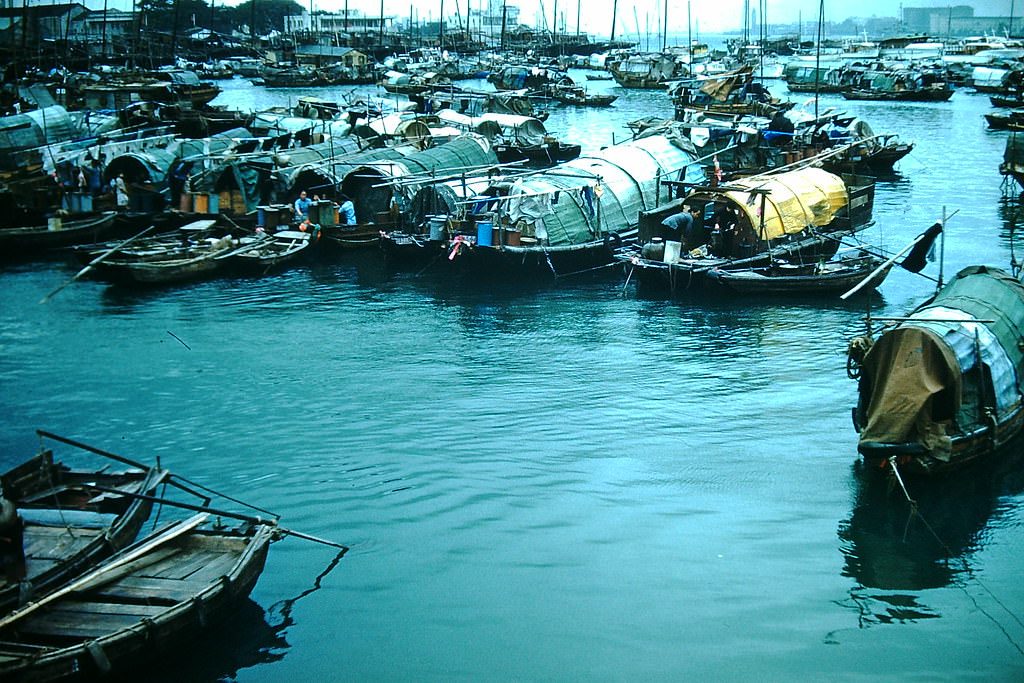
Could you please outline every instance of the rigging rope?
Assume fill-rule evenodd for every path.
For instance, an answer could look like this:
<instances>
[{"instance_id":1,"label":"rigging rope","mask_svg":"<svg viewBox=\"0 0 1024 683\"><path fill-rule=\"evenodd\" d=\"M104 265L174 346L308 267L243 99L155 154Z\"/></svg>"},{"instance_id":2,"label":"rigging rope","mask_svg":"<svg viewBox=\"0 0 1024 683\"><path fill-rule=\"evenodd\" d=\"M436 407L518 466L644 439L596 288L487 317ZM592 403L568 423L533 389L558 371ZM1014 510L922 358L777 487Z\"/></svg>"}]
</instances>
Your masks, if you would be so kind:
<instances>
[{"instance_id":1,"label":"rigging rope","mask_svg":"<svg viewBox=\"0 0 1024 683\"><path fill-rule=\"evenodd\" d=\"M912 517L917 517L932 536L942 547L946 553L948 559L959 560L967 577L975 582L980 588L987 595L1021 627L1024 628L1024 622L991 591L971 570L965 558L956 556L952 549L943 540L920 512L917 503L910 495L899 472L895 455L888 460L890 470L893 474L910 506L910 514L908 518L907 527ZM970 600L974 606L1000 630L1011 645L1024 657L1024 649L1014 639L1002 624L982 606L976 600L967 590L963 584L958 586Z\"/></svg>"}]
</instances>

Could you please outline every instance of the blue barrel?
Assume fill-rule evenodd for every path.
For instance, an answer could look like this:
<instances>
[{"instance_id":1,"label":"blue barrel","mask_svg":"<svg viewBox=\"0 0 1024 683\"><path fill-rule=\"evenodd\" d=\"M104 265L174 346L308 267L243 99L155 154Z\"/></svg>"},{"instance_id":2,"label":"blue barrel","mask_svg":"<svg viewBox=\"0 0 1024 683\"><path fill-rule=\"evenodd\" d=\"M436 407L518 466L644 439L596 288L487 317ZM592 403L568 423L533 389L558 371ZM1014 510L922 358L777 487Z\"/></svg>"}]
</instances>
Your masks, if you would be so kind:
<instances>
[{"instance_id":1,"label":"blue barrel","mask_svg":"<svg viewBox=\"0 0 1024 683\"><path fill-rule=\"evenodd\" d=\"M267 227L267 206L257 206L257 221L256 223L257 227Z\"/></svg>"},{"instance_id":2,"label":"blue barrel","mask_svg":"<svg viewBox=\"0 0 1024 683\"><path fill-rule=\"evenodd\" d=\"M492 246L492 221L477 221L477 245L482 246Z\"/></svg>"}]
</instances>

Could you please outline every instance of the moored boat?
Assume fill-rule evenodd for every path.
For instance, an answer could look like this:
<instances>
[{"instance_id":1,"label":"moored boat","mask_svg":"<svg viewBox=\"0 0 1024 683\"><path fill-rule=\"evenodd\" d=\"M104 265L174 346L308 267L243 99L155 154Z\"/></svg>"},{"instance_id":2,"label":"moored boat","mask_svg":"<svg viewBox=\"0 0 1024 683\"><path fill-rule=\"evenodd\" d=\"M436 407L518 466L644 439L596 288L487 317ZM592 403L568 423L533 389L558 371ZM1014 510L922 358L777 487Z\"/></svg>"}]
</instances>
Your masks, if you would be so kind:
<instances>
[{"instance_id":1,"label":"moored boat","mask_svg":"<svg viewBox=\"0 0 1024 683\"><path fill-rule=\"evenodd\" d=\"M834 295L849 291L870 277L860 291L869 291L878 287L886 277L891 266L881 268L884 260L871 255L860 254L841 258L808 262L775 261L767 265L744 268L715 267L710 270L707 275L718 284L735 293L746 295L787 295L810 296Z\"/></svg>"},{"instance_id":2,"label":"moored boat","mask_svg":"<svg viewBox=\"0 0 1024 683\"><path fill-rule=\"evenodd\" d=\"M51 218L46 225L4 228L0 228L0 252L5 258L32 253L36 253L43 250L101 241L112 236L117 230L116 220L118 216L117 211L106 211L82 218L66 220L58 216Z\"/></svg>"},{"instance_id":3,"label":"moored boat","mask_svg":"<svg viewBox=\"0 0 1024 683\"><path fill-rule=\"evenodd\" d=\"M681 189L690 188L685 197L673 200L641 215L639 238L641 247L621 250L616 257L641 285L671 294L705 286L714 281L708 276L713 269L766 268L774 262L829 259L837 253L842 239L870 225L874 193L874 180L864 176L832 174L817 168L802 168L792 171L751 177L720 186L703 186L665 181ZM691 234L662 242L660 250L654 248L659 240L667 238L664 220L687 210L696 213Z\"/></svg>"},{"instance_id":4,"label":"moored boat","mask_svg":"<svg viewBox=\"0 0 1024 683\"><path fill-rule=\"evenodd\" d=\"M1024 367L1024 286L1018 278L996 268L973 265L959 272L932 298L874 338L870 333L850 342L850 375L858 380L858 402L854 412L854 423L859 435L858 449L866 462L878 467L895 466L900 472L933 473L951 469L991 453L1019 433L1024 423L1024 410L1019 383Z\"/></svg>"},{"instance_id":5,"label":"moored boat","mask_svg":"<svg viewBox=\"0 0 1024 683\"><path fill-rule=\"evenodd\" d=\"M52 449L43 449L39 454L0 476L4 497L13 504L21 521L23 561L19 571L0 577L0 610L9 610L33 595L42 595L59 587L72 577L132 543L151 511L152 503L138 498L137 494L152 494L169 473L159 468L132 467L121 471L109 470L109 463L98 469L78 469L55 460ZM41 431L40 436L66 441Z\"/></svg>"},{"instance_id":6,"label":"moored boat","mask_svg":"<svg viewBox=\"0 0 1024 683\"><path fill-rule=\"evenodd\" d=\"M319 239L319 231L311 232L296 230L282 230L273 234L241 239L239 248L234 250L226 259L230 267L243 272L261 274L273 268L280 268L296 262L309 255Z\"/></svg>"},{"instance_id":7,"label":"moored boat","mask_svg":"<svg viewBox=\"0 0 1024 683\"><path fill-rule=\"evenodd\" d=\"M187 644L243 604L263 570L270 542L275 538L275 529L264 525L247 525L233 530L198 528L205 514L161 530L79 578L61 590L0 620L0 679L15 681L97 680L102 677L123 676L172 647Z\"/></svg>"}]
</instances>

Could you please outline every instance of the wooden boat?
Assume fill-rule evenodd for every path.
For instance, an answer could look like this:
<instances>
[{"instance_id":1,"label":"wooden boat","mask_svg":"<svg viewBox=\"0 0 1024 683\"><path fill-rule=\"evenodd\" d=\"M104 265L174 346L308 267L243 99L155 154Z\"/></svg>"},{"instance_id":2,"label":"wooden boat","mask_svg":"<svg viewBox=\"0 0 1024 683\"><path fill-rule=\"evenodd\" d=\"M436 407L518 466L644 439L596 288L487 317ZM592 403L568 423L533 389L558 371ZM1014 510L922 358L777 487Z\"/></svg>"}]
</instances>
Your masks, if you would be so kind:
<instances>
[{"instance_id":1,"label":"wooden boat","mask_svg":"<svg viewBox=\"0 0 1024 683\"><path fill-rule=\"evenodd\" d=\"M275 531L266 525L248 526L233 530L198 529L203 514L151 536L52 595L0 620L0 679L14 681L98 680L112 676L144 677L137 668L153 658L200 636L202 632L243 605L263 570L270 542L275 538Z\"/></svg>"},{"instance_id":2,"label":"wooden boat","mask_svg":"<svg viewBox=\"0 0 1024 683\"><path fill-rule=\"evenodd\" d=\"M996 95L990 96L990 101L993 106L1001 108L1013 108L1015 109L1024 107L1024 100L1017 94L1008 96L1002 95Z\"/></svg>"},{"instance_id":3,"label":"wooden boat","mask_svg":"<svg viewBox=\"0 0 1024 683\"><path fill-rule=\"evenodd\" d=\"M994 130L1009 130L1017 132L1024 131L1024 109L1015 109L1005 113L1000 112L994 113L989 113L983 115L989 127Z\"/></svg>"},{"instance_id":4,"label":"wooden boat","mask_svg":"<svg viewBox=\"0 0 1024 683\"><path fill-rule=\"evenodd\" d=\"M876 90L851 87L843 89L840 94L847 100L916 102L944 102L950 99L954 91L947 83L946 87L941 87L899 90Z\"/></svg>"},{"instance_id":5,"label":"wooden boat","mask_svg":"<svg viewBox=\"0 0 1024 683\"><path fill-rule=\"evenodd\" d=\"M437 241L427 240L401 232L381 233L380 243L388 263L397 266L438 269L445 269L457 276L464 276L479 280L499 279L504 280L547 280L577 275L615 264L615 251L629 235L612 234L601 238L575 244L545 245L536 240L508 231L494 230L496 236L492 244L481 244L471 235L456 235L453 240Z\"/></svg>"},{"instance_id":6,"label":"wooden boat","mask_svg":"<svg viewBox=\"0 0 1024 683\"><path fill-rule=\"evenodd\" d=\"M961 271L933 297L875 337L871 332L850 342L848 373L858 380L858 402L854 412L854 424L859 434L858 450L868 465L897 468L901 472L927 474L945 471L990 454L1019 433L1024 425L1024 406L1018 380L1024 372L1024 286L1019 279L999 269L974 265Z\"/></svg>"},{"instance_id":7,"label":"wooden boat","mask_svg":"<svg viewBox=\"0 0 1024 683\"><path fill-rule=\"evenodd\" d=\"M101 241L110 238L117 230L116 220L118 216L117 211L107 211L83 218L68 220L57 217L50 219L47 225L4 228L0 228L0 252L6 257L35 253L43 250Z\"/></svg>"},{"instance_id":8,"label":"wooden boat","mask_svg":"<svg viewBox=\"0 0 1024 683\"><path fill-rule=\"evenodd\" d=\"M561 86L551 88L551 94L552 98L563 104L579 106L609 106L619 97L609 94L589 94L584 89L577 86L567 87Z\"/></svg>"},{"instance_id":9,"label":"wooden boat","mask_svg":"<svg viewBox=\"0 0 1024 683\"><path fill-rule=\"evenodd\" d=\"M543 168L552 166L575 159L580 156L582 149L581 145L574 143L565 143L556 139L552 139L539 144L527 144L498 142L491 146L499 162L503 164L512 164L516 163L533 168Z\"/></svg>"},{"instance_id":10,"label":"wooden boat","mask_svg":"<svg viewBox=\"0 0 1024 683\"><path fill-rule=\"evenodd\" d=\"M1011 177L1017 182L1020 187L1024 188L1024 136L1019 136L1015 133L1011 133L1007 138L1003 159L999 166L999 171L1002 175Z\"/></svg>"},{"instance_id":11,"label":"wooden boat","mask_svg":"<svg viewBox=\"0 0 1024 683\"><path fill-rule=\"evenodd\" d=\"M763 266L744 268L715 267L708 271L708 277L732 292L747 295L799 295L814 296L839 294L848 291L860 283L884 263L881 259L868 254L831 260L807 263L773 262ZM875 274L860 291L870 291L880 285L890 271L888 267Z\"/></svg>"},{"instance_id":12,"label":"wooden boat","mask_svg":"<svg viewBox=\"0 0 1024 683\"><path fill-rule=\"evenodd\" d=\"M319 238L319 233L313 234L296 230L283 230L272 234L241 239L239 248L231 252L226 258L229 266L245 272L263 273L272 268L285 266L304 258L314 246Z\"/></svg>"},{"instance_id":13,"label":"wooden boat","mask_svg":"<svg viewBox=\"0 0 1024 683\"><path fill-rule=\"evenodd\" d=\"M620 250L615 257L641 285L672 294L695 288L701 288L714 281L709 275L713 269L731 270L769 267L773 263L784 261L816 261L831 259L837 252L843 238L864 228L871 223L875 180L863 176L830 174L820 169L806 168L794 171L756 176L717 186L695 186L674 181L662 181L667 185L691 189L686 196L640 214L639 247ZM666 217L683 211L685 206L700 209L702 217L695 244L674 243L672 254L663 245L661 253L651 247L663 229L662 222ZM723 233L712 229L718 209L731 212L733 224Z\"/></svg>"},{"instance_id":14,"label":"wooden boat","mask_svg":"<svg viewBox=\"0 0 1024 683\"><path fill-rule=\"evenodd\" d=\"M107 259L95 266L95 272L99 278L116 281L157 284L199 279L213 276L225 270L229 258L236 253L251 247L251 243L243 244L229 233L215 229L215 220L201 220L182 227L173 237L161 236L118 252L116 256Z\"/></svg>"},{"instance_id":15,"label":"wooden boat","mask_svg":"<svg viewBox=\"0 0 1024 683\"><path fill-rule=\"evenodd\" d=\"M152 494L169 473L159 468L140 469L136 468L120 471L74 469L54 460L52 450L48 449L0 476L5 497L14 504L23 522L24 579L0 576L0 612L10 610L31 595L42 595L57 588L72 577L132 543L151 511L152 503L136 498L135 494Z\"/></svg>"}]
</instances>

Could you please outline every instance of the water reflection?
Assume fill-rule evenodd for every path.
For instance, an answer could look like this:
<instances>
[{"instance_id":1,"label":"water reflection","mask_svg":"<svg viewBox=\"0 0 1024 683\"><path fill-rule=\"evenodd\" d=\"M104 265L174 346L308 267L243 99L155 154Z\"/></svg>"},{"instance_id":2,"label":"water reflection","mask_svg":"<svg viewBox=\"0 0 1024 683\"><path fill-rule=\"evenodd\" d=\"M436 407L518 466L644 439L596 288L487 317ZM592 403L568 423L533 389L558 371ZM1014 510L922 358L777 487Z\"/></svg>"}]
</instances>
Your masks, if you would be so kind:
<instances>
[{"instance_id":1,"label":"water reflection","mask_svg":"<svg viewBox=\"0 0 1024 683\"><path fill-rule=\"evenodd\" d=\"M843 575L854 579L858 585L851 592L847 606L856 611L860 626L911 621L941 616L919 601L917 592L969 581L972 577L971 556L985 546L987 529L993 527L1006 509L1005 499L1024 491L1024 454L1024 443L1018 440L985 462L947 478L907 481L908 490L917 507L910 504L896 480L883 472L867 469L860 461L854 465L852 474L855 496L851 517L839 525L840 550L844 557Z\"/></svg>"},{"instance_id":2,"label":"water reflection","mask_svg":"<svg viewBox=\"0 0 1024 683\"><path fill-rule=\"evenodd\" d=\"M203 633L203 640L211 646L191 648L188 657L175 656L150 670L153 683L168 683L182 681L233 680L242 669L278 661L284 658L290 646L286 638L287 629L294 624L292 612L296 603L301 599L319 590L323 580L339 563L348 550L343 548L313 581L311 586L297 595L274 604L266 611L249 598L224 621Z\"/></svg>"},{"instance_id":3,"label":"water reflection","mask_svg":"<svg viewBox=\"0 0 1024 683\"><path fill-rule=\"evenodd\" d=\"M289 646L281 627L271 625L263 608L248 598L229 618L203 633L202 638L205 647L190 647L186 657L182 657L180 652L172 654L165 660L147 669L147 678L154 683L176 683L182 681L206 681L234 679L239 671L249 667L281 660Z\"/></svg>"}]
</instances>

